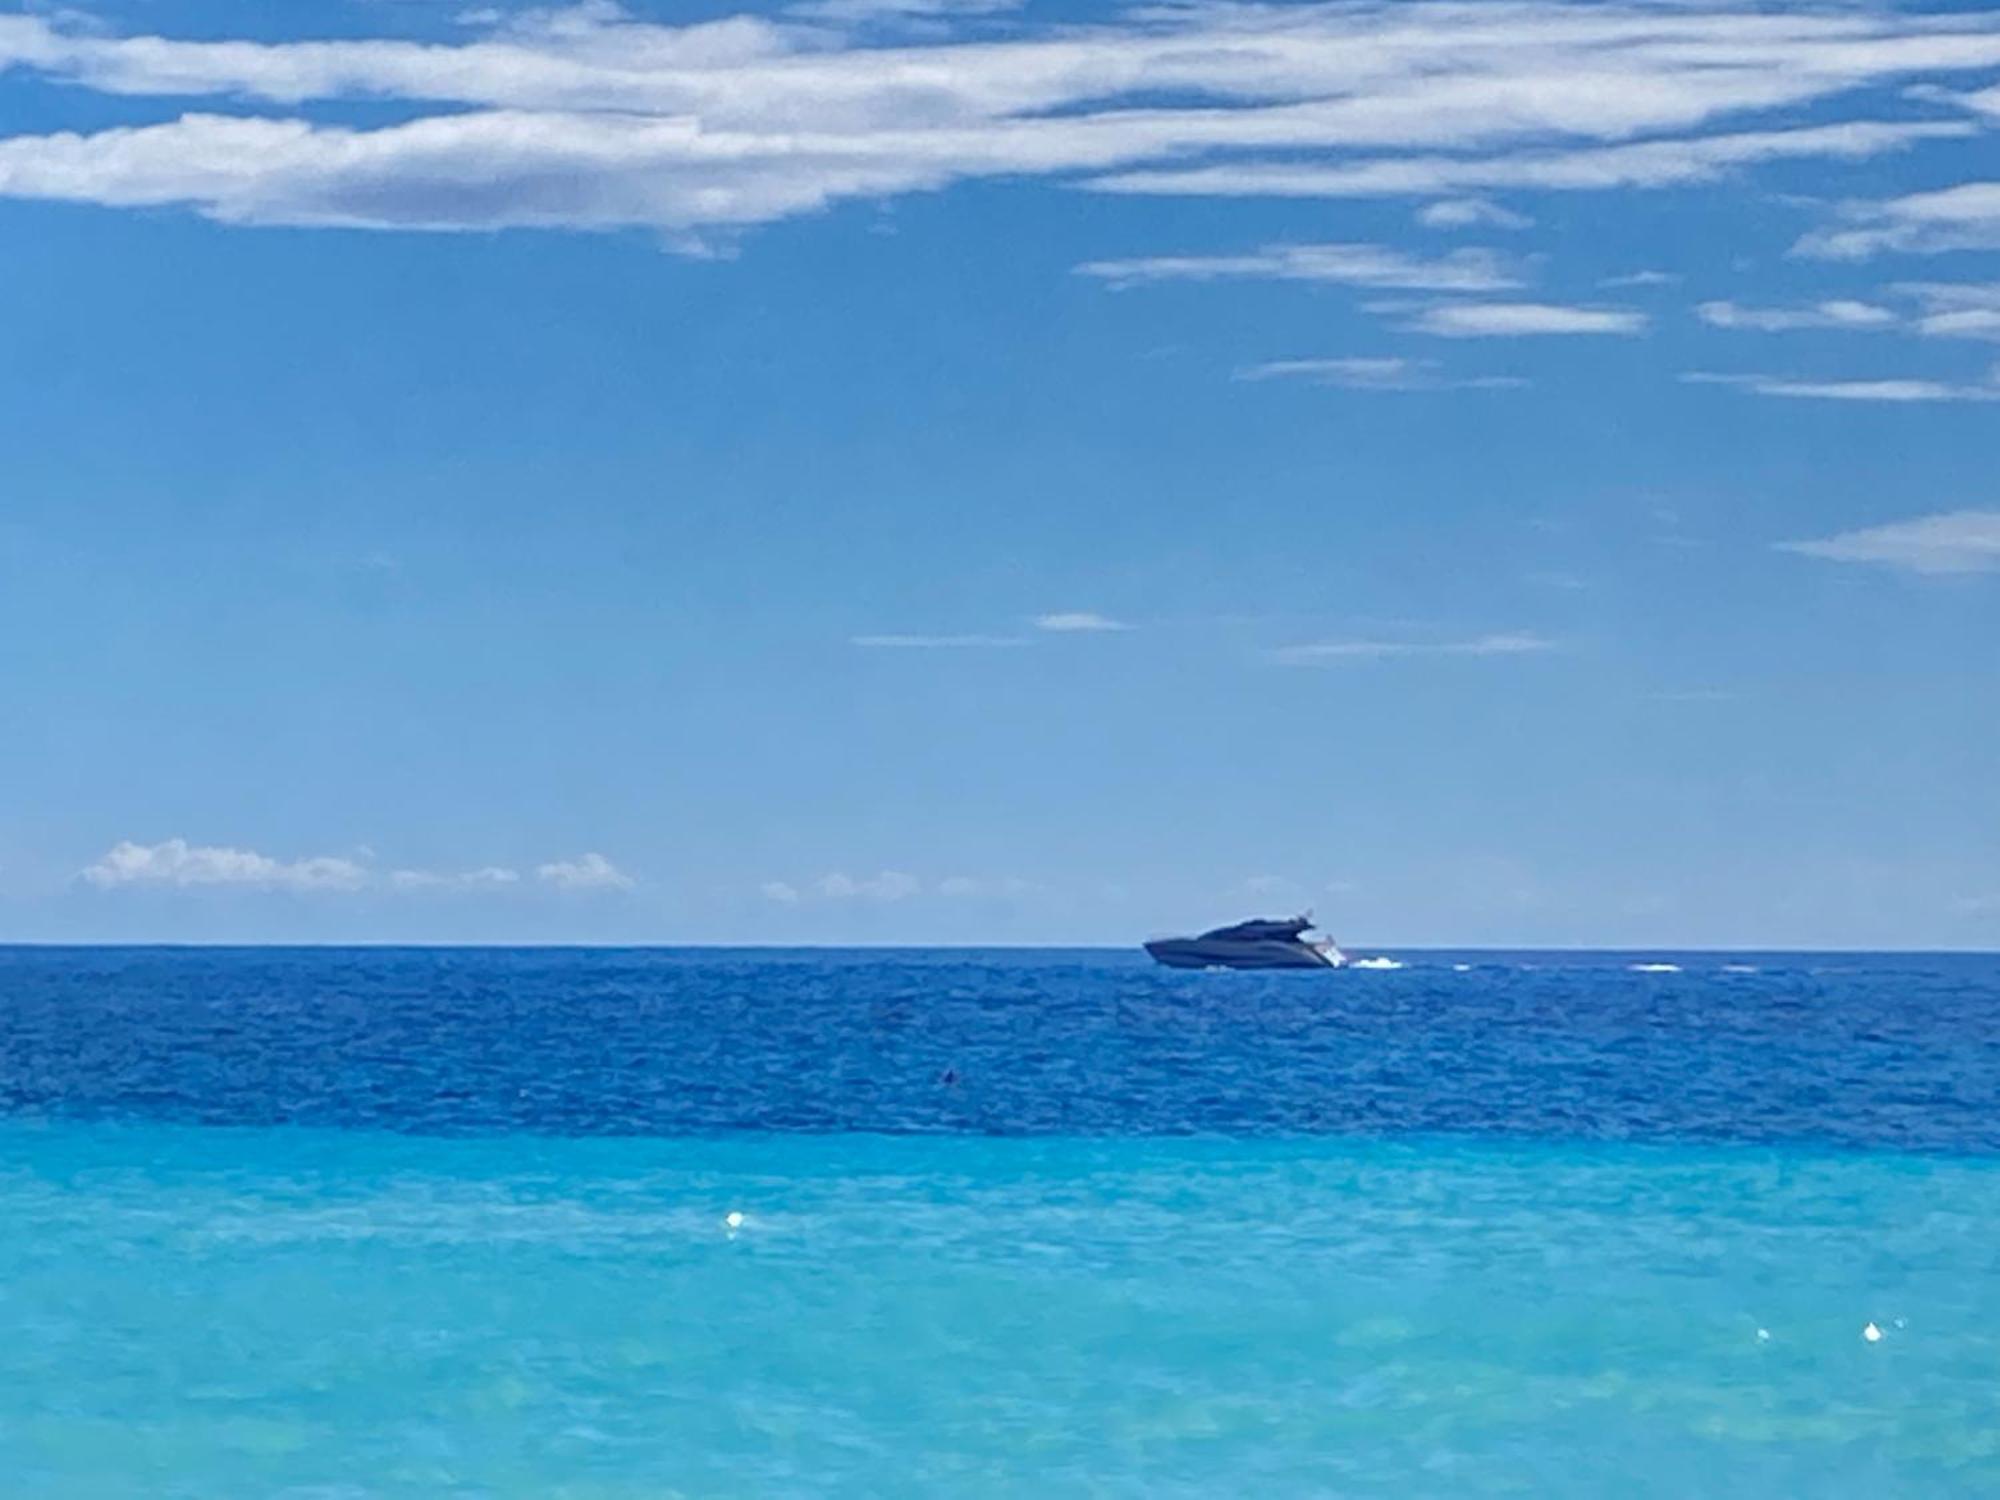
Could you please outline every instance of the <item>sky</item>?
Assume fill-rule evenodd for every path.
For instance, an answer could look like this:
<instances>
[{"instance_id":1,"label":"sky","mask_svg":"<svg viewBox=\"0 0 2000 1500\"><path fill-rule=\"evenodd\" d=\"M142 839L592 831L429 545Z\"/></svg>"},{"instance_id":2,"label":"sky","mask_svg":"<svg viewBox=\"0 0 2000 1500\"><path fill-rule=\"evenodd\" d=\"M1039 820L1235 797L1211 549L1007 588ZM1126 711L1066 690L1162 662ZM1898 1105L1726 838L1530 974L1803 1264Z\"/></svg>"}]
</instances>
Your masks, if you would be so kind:
<instances>
[{"instance_id":1,"label":"sky","mask_svg":"<svg viewBox=\"0 0 2000 1500\"><path fill-rule=\"evenodd\" d=\"M2000 948L2000 9L1523 3L1014 5L1008 0L858 0L527 8L413 0L0 7L0 941L1108 943L1307 908L1348 945Z\"/></svg>"}]
</instances>

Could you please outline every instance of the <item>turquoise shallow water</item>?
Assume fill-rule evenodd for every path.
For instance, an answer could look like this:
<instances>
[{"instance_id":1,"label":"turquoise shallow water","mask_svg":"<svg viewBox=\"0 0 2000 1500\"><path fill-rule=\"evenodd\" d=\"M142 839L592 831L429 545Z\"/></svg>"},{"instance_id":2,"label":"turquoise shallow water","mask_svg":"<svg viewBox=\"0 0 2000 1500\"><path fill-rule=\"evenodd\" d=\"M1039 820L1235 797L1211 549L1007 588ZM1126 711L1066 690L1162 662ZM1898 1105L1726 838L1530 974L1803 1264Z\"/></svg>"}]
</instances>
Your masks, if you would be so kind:
<instances>
[{"instance_id":1,"label":"turquoise shallow water","mask_svg":"<svg viewBox=\"0 0 2000 1500\"><path fill-rule=\"evenodd\" d=\"M1322 1138L1261 1141L766 1134L688 1139L441 1138L358 1131L88 1122L0 1123L0 1459L4 1493L58 1500L419 1497L910 1496L1983 1496L2000 1492L2000 1166L1983 1159L1769 1147Z\"/></svg>"}]
</instances>

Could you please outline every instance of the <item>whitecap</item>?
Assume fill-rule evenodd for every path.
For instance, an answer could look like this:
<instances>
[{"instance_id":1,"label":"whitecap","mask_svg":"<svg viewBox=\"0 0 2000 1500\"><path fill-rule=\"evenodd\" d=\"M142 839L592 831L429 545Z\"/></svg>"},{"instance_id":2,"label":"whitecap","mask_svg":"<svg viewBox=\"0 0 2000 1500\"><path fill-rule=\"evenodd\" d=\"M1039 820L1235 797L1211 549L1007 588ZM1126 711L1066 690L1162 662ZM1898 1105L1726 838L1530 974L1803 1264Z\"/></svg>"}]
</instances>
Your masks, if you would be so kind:
<instances>
[{"instance_id":1,"label":"whitecap","mask_svg":"<svg viewBox=\"0 0 2000 1500\"><path fill-rule=\"evenodd\" d=\"M1351 967L1362 969L1381 970L1396 970L1404 967L1404 963L1385 956L1376 956L1351 960Z\"/></svg>"},{"instance_id":2,"label":"whitecap","mask_svg":"<svg viewBox=\"0 0 2000 1500\"><path fill-rule=\"evenodd\" d=\"M1648 973L1681 973L1682 969L1681 965L1670 963L1658 962L1656 963L1636 963L1629 966L1631 972Z\"/></svg>"}]
</instances>

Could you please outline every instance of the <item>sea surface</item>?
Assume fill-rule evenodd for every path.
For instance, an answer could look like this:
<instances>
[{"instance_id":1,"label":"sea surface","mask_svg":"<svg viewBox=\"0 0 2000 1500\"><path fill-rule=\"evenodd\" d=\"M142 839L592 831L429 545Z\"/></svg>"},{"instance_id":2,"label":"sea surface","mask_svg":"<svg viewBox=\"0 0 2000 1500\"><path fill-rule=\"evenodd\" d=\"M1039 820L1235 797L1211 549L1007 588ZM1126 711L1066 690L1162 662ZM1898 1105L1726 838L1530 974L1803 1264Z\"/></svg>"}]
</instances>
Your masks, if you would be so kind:
<instances>
[{"instance_id":1,"label":"sea surface","mask_svg":"<svg viewBox=\"0 0 2000 1500\"><path fill-rule=\"evenodd\" d=\"M0 1496L45 1500L362 1500L366 1497L986 1496L1341 1497L1943 1497L2000 1495L2000 958L1970 956L1425 953L1346 973L1187 974L1112 952L0 948Z\"/></svg>"}]
</instances>

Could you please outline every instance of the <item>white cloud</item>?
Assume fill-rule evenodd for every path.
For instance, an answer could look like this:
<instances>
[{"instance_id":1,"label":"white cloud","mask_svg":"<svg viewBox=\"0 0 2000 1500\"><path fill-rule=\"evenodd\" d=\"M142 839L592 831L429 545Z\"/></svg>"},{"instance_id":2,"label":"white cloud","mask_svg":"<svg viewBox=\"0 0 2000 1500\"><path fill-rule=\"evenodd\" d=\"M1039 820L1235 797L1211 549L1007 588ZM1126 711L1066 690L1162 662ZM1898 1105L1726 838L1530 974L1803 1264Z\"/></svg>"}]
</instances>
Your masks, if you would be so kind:
<instances>
[{"instance_id":1,"label":"white cloud","mask_svg":"<svg viewBox=\"0 0 2000 1500\"><path fill-rule=\"evenodd\" d=\"M1711 301L1700 304L1696 310L1701 320L1715 327L1766 332L1805 330L1836 330L1875 331L1895 327L1899 320L1892 310L1852 299L1834 299L1799 308L1746 308L1729 301Z\"/></svg>"},{"instance_id":2,"label":"white cloud","mask_svg":"<svg viewBox=\"0 0 2000 1500\"><path fill-rule=\"evenodd\" d=\"M1818 380L1760 374L1689 372L1680 377L1684 383L1728 386L1760 396L1896 404L2000 400L2000 383L1969 384L1912 378Z\"/></svg>"},{"instance_id":3,"label":"white cloud","mask_svg":"<svg viewBox=\"0 0 2000 1500\"><path fill-rule=\"evenodd\" d=\"M1510 230L1526 229L1534 224L1533 218L1482 198L1470 197L1436 201L1421 208L1416 215L1419 222L1427 227L1449 229L1484 226Z\"/></svg>"},{"instance_id":4,"label":"white cloud","mask_svg":"<svg viewBox=\"0 0 2000 1500\"><path fill-rule=\"evenodd\" d=\"M369 875L362 865L345 858L324 855L286 862L252 851L223 846L198 846L176 837L150 846L123 840L82 872L82 879L103 890L126 886L214 887L223 886L302 892L355 890L365 884Z\"/></svg>"},{"instance_id":5,"label":"white cloud","mask_svg":"<svg viewBox=\"0 0 2000 1500\"><path fill-rule=\"evenodd\" d=\"M1093 633L1129 631L1132 627L1128 624L1095 612L1087 611L1050 612L1036 617L1033 622L1038 630L1054 633Z\"/></svg>"},{"instance_id":6,"label":"white cloud","mask_svg":"<svg viewBox=\"0 0 2000 1500\"><path fill-rule=\"evenodd\" d=\"M1925 574L1959 574L2000 570L2000 511L1963 510L1836 534L1824 539L1779 544L1781 549L1821 559L1882 565Z\"/></svg>"},{"instance_id":7,"label":"white cloud","mask_svg":"<svg viewBox=\"0 0 2000 1500\"><path fill-rule=\"evenodd\" d=\"M1536 634L1523 632L1492 633L1463 640L1427 641L1376 639L1354 639L1303 644L1281 648L1273 655L1287 664L1304 665L1423 656L1500 657L1551 651L1556 643Z\"/></svg>"},{"instance_id":8,"label":"white cloud","mask_svg":"<svg viewBox=\"0 0 2000 1500\"><path fill-rule=\"evenodd\" d=\"M589 852L568 860L559 860L539 865L536 870L537 877L546 884L565 890L630 890L637 882L599 853Z\"/></svg>"},{"instance_id":9,"label":"white cloud","mask_svg":"<svg viewBox=\"0 0 2000 1500\"><path fill-rule=\"evenodd\" d=\"M496 865L452 872L405 868L379 873L364 862L371 855L363 849L359 858L317 856L288 861L234 847L195 845L177 837L150 846L123 840L80 873L85 882L104 890L131 885L186 888L220 887L301 892L388 891L398 893L499 891L520 885L520 872ZM600 855L588 854L579 859L542 865L537 873L544 882L563 888L624 887L633 883Z\"/></svg>"},{"instance_id":10,"label":"white cloud","mask_svg":"<svg viewBox=\"0 0 2000 1500\"><path fill-rule=\"evenodd\" d=\"M1598 286L1607 289L1635 288L1676 284L1682 279L1678 274L1652 269L1606 277L1598 282Z\"/></svg>"},{"instance_id":11,"label":"white cloud","mask_svg":"<svg viewBox=\"0 0 2000 1500\"><path fill-rule=\"evenodd\" d=\"M873 634L850 637L850 644L862 648L885 649L934 649L1014 647L1026 645L1027 641L1020 637L983 634L933 635L909 634Z\"/></svg>"},{"instance_id":12,"label":"white cloud","mask_svg":"<svg viewBox=\"0 0 2000 1500\"><path fill-rule=\"evenodd\" d=\"M1862 260L1885 252L1918 253L2000 248L2000 182L1978 182L1876 202L1844 204L1841 215L1850 227L1816 230L1802 237L1793 248L1796 254L1825 259Z\"/></svg>"},{"instance_id":13,"label":"white cloud","mask_svg":"<svg viewBox=\"0 0 2000 1500\"><path fill-rule=\"evenodd\" d=\"M1401 326L1411 331L1446 337L1504 337L1545 335L1634 335L1644 332L1649 321L1646 314L1635 310L1521 302L1509 303L1437 303L1421 308Z\"/></svg>"},{"instance_id":14,"label":"white cloud","mask_svg":"<svg viewBox=\"0 0 2000 1500\"><path fill-rule=\"evenodd\" d=\"M940 881L937 888L940 895L951 899L981 899L1014 898L1030 894L1035 888L1032 883L1015 877L984 879L962 876L952 876Z\"/></svg>"},{"instance_id":15,"label":"white cloud","mask_svg":"<svg viewBox=\"0 0 2000 1500\"><path fill-rule=\"evenodd\" d=\"M816 884L817 893L828 899L841 900L859 899L886 902L896 902L915 896L921 891L921 883L914 877L903 872L884 870L871 877L856 878L838 871L822 877Z\"/></svg>"},{"instance_id":16,"label":"white cloud","mask_svg":"<svg viewBox=\"0 0 2000 1500\"><path fill-rule=\"evenodd\" d=\"M785 8L786 15L840 25L865 25L895 22L918 23L1001 15L1020 9L1025 0L802 0Z\"/></svg>"},{"instance_id":17,"label":"white cloud","mask_svg":"<svg viewBox=\"0 0 2000 1500\"><path fill-rule=\"evenodd\" d=\"M1917 331L1927 336L2000 340L2000 284L1902 283L1891 289L1917 301L1921 310L1914 324Z\"/></svg>"},{"instance_id":18,"label":"white cloud","mask_svg":"<svg viewBox=\"0 0 2000 1500\"><path fill-rule=\"evenodd\" d=\"M1097 185L1129 191L1400 193L1453 198L1516 186L1584 189L1688 182L1776 156L1859 157L1976 126L1970 121L1867 122L1706 135L1717 123L1817 106L1865 91L2000 66L2000 22L1990 15L1606 4L1462 3L1153 6L1090 25L1011 23L1003 39L967 38L943 12L987 11L986 0L807 0L813 19L736 16L678 27L635 20L606 4L466 19L481 29L444 45L377 38L268 42L121 36L40 14L0 15L0 69L157 105L106 111L113 127L0 138L0 195L128 206L184 205L224 222L442 230L646 226L690 245L698 235L817 211L840 201L938 190L963 179L1114 174ZM918 11L941 27L934 40L884 46L838 28ZM366 129L332 122L319 104L393 104L396 122ZM1256 150L1286 153L1285 161L1233 159ZM200 98L206 111L158 118Z\"/></svg>"},{"instance_id":19,"label":"white cloud","mask_svg":"<svg viewBox=\"0 0 2000 1500\"><path fill-rule=\"evenodd\" d=\"M1086 185L1101 191L1161 195L1333 198L1449 195L1482 190L1595 191L1676 187L1712 181L1736 169L1768 161L1799 158L1864 158L1929 140L1976 135L1976 128L1957 123L1856 121L1833 125L1644 141L1602 147L1483 156L1388 156L1341 164L1241 161L1216 166L1133 171L1096 178Z\"/></svg>"},{"instance_id":20,"label":"white cloud","mask_svg":"<svg viewBox=\"0 0 2000 1500\"><path fill-rule=\"evenodd\" d=\"M1522 284L1489 249L1465 248L1429 259L1371 243L1269 244L1252 253L1221 256L1173 256L1091 262L1075 267L1078 274L1100 278L1117 287L1172 280L1270 279L1341 284L1367 288L1472 293L1510 289Z\"/></svg>"},{"instance_id":21,"label":"white cloud","mask_svg":"<svg viewBox=\"0 0 2000 1500\"><path fill-rule=\"evenodd\" d=\"M925 883L914 876L897 870L883 870L871 876L856 876L837 871L822 876L803 887L785 880L766 881L759 889L767 899L790 906L811 899L838 902L899 903L925 894ZM983 900L1017 898L1034 892L1034 883L1014 877L984 878L956 875L939 880L931 889L936 896L951 900Z\"/></svg>"},{"instance_id":22,"label":"white cloud","mask_svg":"<svg viewBox=\"0 0 2000 1500\"><path fill-rule=\"evenodd\" d=\"M519 873L509 868L491 866L467 871L453 873L406 869L392 871L387 880L392 889L404 891L469 891L503 889L520 883Z\"/></svg>"},{"instance_id":23,"label":"white cloud","mask_svg":"<svg viewBox=\"0 0 2000 1500\"><path fill-rule=\"evenodd\" d=\"M1238 370L1234 378L1244 381L1301 380L1352 390L1392 392L1517 388L1527 383L1518 377L1494 376L1454 379L1443 376L1438 361L1400 357L1333 357L1269 361Z\"/></svg>"}]
</instances>

